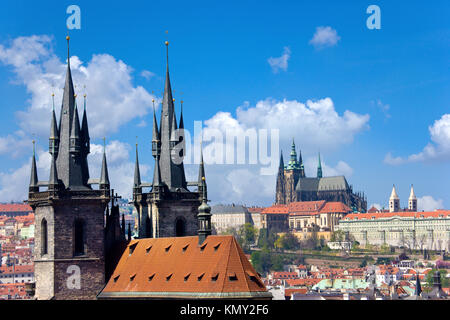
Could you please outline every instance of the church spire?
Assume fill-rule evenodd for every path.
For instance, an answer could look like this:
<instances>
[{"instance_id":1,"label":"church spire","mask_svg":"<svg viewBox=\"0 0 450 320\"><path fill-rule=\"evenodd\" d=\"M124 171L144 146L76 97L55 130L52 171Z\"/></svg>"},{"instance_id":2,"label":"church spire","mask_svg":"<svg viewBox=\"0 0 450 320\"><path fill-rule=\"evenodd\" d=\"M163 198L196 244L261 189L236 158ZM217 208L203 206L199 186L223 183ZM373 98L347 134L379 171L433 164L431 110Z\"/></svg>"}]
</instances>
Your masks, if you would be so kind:
<instances>
[{"instance_id":1,"label":"church spire","mask_svg":"<svg viewBox=\"0 0 450 320\"><path fill-rule=\"evenodd\" d=\"M71 73L69 43L70 37L67 36L68 46L68 59L66 76L61 110L60 114L59 131L59 151L56 160L57 169L58 173L58 177L66 189L77 190L86 190L91 188L87 185L88 178L87 155L81 152L80 129L80 124L75 100L76 98Z\"/></svg>"},{"instance_id":2,"label":"church spire","mask_svg":"<svg viewBox=\"0 0 450 320\"><path fill-rule=\"evenodd\" d=\"M290 157L290 159L289 161L286 169L289 170L296 170L300 169L299 164L297 160L297 156L295 144L294 139L293 137L292 141Z\"/></svg>"},{"instance_id":3,"label":"church spire","mask_svg":"<svg viewBox=\"0 0 450 320\"><path fill-rule=\"evenodd\" d=\"M306 177L305 173L304 166L302 158L301 150L299 150L299 156L300 172L300 177L302 178Z\"/></svg>"},{"instance_id":4,"label":"church spire","mask_svg":"<svg viewBox=\"0 0 450 320\"><path fill-rule=\"evenodd\" d=\"M414 192L413 184L412 186L411 184L411 188L410 195L408 201L408 210L415 212L417 212L417 198Z\"/></svg>"},{"instance_id":5,"label":"church spire","mask_svg":"<svg viewBox=\"0 0 450 320\"><path fill-rule=\"evenodd\" d=\"M321 162L320 153L319 151L318 158L318 163L317 174L317 178L322 178L322 167Z\"/></svg>"},{"instance_id":6,"label":"church spire","mask_svg":"<svg viewBox=\"0 0 450 320\"><path fill-rule=\"evenodd\" d=\"M52 92L52 116L50 132L49 143L49 153L53 155L54 154L56 158L57 157L59 145L59 134L55 111L54 106L54 95Z\"/></svg>"},{"instance_id":7,"label":"church spire","mask_svg":"<svg viewBox=\"0 0 450 320\"><path fill-rule=\"evenodd\" d=\"M279 170L279 172L283 171L284 173L284 165L283 154L281 150L280 155Z\"/></svg>"},{"instance_id":8,"label":"church spire","mask_svg":"<svg viewBox=\"0 0 450 320\"><path fill-rule=\"evenodd\" d=\"M198 233L198 243L200 246L211 233L212 233L211 228L211 207L207 204L206 187L205 177L202 177L202 202L198 209L199 212L197 217L198 217L199 226Z\"/></svg>"},{"instance_id":9,"label":"church spire","mask_svg":"<svg viewBox=\"0 0 450 320\"><path fill-rule=\"evenodd\" d=\"M134 189L135 191L142 190L141 187L141 181L139 164L138 153L138 145L136 142L136 158L135 163L134 182Z\"/></svg>"},{"instance_id":10,"label":"church spire","mask_svg":"<svg viewBox=\"0 0 450 320\"><path fill-rule=\"evenodd\" d=\"M90 139L88 125L86 107L86 94L83 95L84 99L84 107L82 120L81 133L81 137L83 149L83 151L86 155L90 153Z\"/></svg>"},{"instance_id":11,"label":"church spire","mask_svg":"<svg viewBox=\"0 0 450 320\"><path fill-rule=\"evenodd\" d=\"M29 192L37 192L39 191L38 182L37 170L36 166L35 151L35 140L33 140L33 149L32 164L30 180L29 188Z\"/></svg>"},{"instance_id":12,"label":"church spire","mask_svg":"<svg viewBox=\"0 0 450 320\"><path fill-rule=\"evenodd\" d=\"M102 190L109 190L110 188L110 184L108 171L106 157L106 152L105 137L103 140L104 147L103 145L103 157L102 162L101 175L99 183L101 191Z\"/></svg>"},{"instance_id":13,"label":"church spire","mask_svg":"<svg viewBox=\"0 0 450 320\"><path fill-rule=\"evenodd\" d=\"M50 175L48 185L48 190L51 191L57 191L58 189L58 185L59 185L57 169L56 165L56 161L55 157L56 157L54 149L54 145L53 148L52 153L51 151L52 157L50 171Z\"/></svg>"},{"instance_id":14,"label":"church spire","mask_svg":"<svg viewBox=\"0 0 450 320\"><path fill-rule=\"evenodd\" d=\"M181 166L173 162L172 157L172 150L175 142L172 136L173 131L176 130L176 122L174 111L174 102L172 94L169 72L168 55L168 41L165 42L166 48L167 62L165 86L162 103L160 127L160 145L161 143L160 160L159 164L160 166L161 181L171 190L183 187L185 183L182 178Z\"/></svg>"},{"instance_id":15,"label":"church spire","mask_svg":"<svg viewBox=\"0 0 450 320\"><path fill-rule=\"evenodd\" d=\"M200 151L200 162L199 166L198 183L198 191L199 195L203 193L206 197L207 192L207 188L205 180L205 171L204 164L202 147L202 143L201 142Z\"/></svg>"}]
</instances>

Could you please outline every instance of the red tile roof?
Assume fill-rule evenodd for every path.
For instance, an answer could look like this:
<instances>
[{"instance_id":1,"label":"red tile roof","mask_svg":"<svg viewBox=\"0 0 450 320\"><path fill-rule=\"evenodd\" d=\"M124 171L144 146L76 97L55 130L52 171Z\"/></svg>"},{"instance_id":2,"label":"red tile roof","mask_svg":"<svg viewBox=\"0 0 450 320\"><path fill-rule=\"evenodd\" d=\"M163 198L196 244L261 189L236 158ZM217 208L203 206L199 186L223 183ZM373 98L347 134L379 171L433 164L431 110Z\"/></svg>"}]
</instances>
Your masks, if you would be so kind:
<instances>
[{"instance_id":1,"label":"red tile roof","mask_svg":"<svg viewBox=\"0 0 450 320\"><path fill-rule=\"evenodd\" d=\"M155 238L132 240L123 253L110 279L104 289L100 294L98 298L125 297L136 297L159 298L163 297L182 298L253 297L270 297L261 279L248 260L237 242L233 236L215 236L208 236L203 244L198 246L198 236L165 238Z\"/></svg>"},{"instance_id":2,"label":"red tile roof","mask_svg":"<svg viewBox=\"0 0 450 320\"><path fill-rule=\"evenodd\" d=\"M3 212L31 212L33 211L31 207L27 204L0 204L0 213Z\"/></svg>"},{"instance_id":3,"label":"red tile roof","mask_svg":"<svg viewBox=\"0 0 450 320\"><path fill-rule=\"evenodd\" d=\"M323 279L310 278L307 278L303 279L287 279L286 282L287 286L293 287L298 286L312 286L320 282Z\"/></svg>"},{"instance_id":4,"label":"red tile roof","mask_svg":"<svg viewBox=\"0 0 450 320\"><path fill-rule=\"evenodd\" d=\"M398 216L399 217L408 217L425 218L429 218L431 217L438 218L439 216L450 217L450 210L436 210L438 211L426 212L396 212L368 213L364 213L348 214L345 219L355 220L370 219L389 218Z\"/></svg>"},{"instance_id":5,"label":"red tile roof","mask_svg":"<svg viewBox=\"0 0 450 320\"><path fill-rule=\"evenodd\" d=\"M262 214L287 214L295 216L303 216L316 215L322 213L349 213L352 211L349 207L344 204L340 202L327 202L324 200L319 201L313 201L293 202L287 205L280 204L269 207L264 209Z\"/></svg>"}]
</instances>

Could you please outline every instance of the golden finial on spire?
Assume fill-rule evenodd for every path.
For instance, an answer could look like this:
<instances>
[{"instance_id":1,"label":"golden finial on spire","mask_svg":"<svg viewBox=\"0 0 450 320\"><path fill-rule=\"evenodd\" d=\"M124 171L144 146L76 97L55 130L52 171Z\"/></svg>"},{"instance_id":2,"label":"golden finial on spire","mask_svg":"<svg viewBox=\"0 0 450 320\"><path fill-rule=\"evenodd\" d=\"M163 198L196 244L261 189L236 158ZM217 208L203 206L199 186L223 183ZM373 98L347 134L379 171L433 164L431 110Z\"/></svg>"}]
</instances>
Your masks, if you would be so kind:
<instances>
[{"instance_id":1,"label":"golden finial on spire","mask_svg":"<svg viewBox=\"0 0 450 320\"><path fill-rule=\"evenodd\" d=\"M203 175L202 180L203 181L205 181L205 177Z\"/></svg>"}]
</instances>

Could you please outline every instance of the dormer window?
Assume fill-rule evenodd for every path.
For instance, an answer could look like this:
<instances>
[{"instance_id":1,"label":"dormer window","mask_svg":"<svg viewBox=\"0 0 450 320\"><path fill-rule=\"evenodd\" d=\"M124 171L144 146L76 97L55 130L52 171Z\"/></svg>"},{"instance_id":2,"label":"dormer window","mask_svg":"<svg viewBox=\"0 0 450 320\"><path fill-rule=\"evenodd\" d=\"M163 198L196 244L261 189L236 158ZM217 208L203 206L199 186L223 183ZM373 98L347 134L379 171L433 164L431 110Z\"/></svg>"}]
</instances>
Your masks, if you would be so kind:
<instances>
[{"instance_id":1,"label":"dormer window","mask_svg":"<svg viewBox=\"0 0 450 320\"><path fill-rule=\"evenodd\" d=\"M148 281L152 281L156 273L151 274L148 278Z\"/></svg>"},{"instance_id":2,"label":"dormer window","mask_svg":"<svg viewBox=\"0 0 450 320\"><path fill-rule=\"evenodd\" d=\"M152 247L153 246L148 246L146 249L146 253L147 255L150 251Z\"/></svg>"},{"instance_id":3,"label":"dormer window","mask_svg":"<svg viewBox=\"0 0 450 320\"><path fill-rule=\"evenodd\" d=\"M222 243L219 243L214 246L214 250L217 251L221 244Z\"/></svg>"},{"instance_id":4,"label":"dormer window","mask_svg":"<svg viewBox=\"0 0 450 320\"><path fill-rule=\"evenodd\" d=\"M131 275L130 276L130 281L133 281L135 279L136 273L135 273Z\"/></svg>"},{"instance_id":5,"label":"dormer window","mask_svg":"<svg viewBox=\"0 0 450 320\"><path fill-rule=\"evenodd\" d=\"M205 249L207 244L205 244L207 243L203 244L200 248L201 251L205 251L203 250Z\"/></svg>"},{"instance_id":6,"label":"dormer window","mask_svg":"<svg viewBox=\"0 0 450 320\"><path fill-rule=\"evenodd\" d=\"M165 252L168 252L170 249L172 245L171 243L170 245L165 248Z\"/></svg>"},{"instance_id":7,"label":"dormer window","mask_svg":"<svg viewBox=\"0 0 450 320\"><path fill-rule=\"evenodd\" d=\"M137 242L135 243L130 245L129 248L129 256L131 256L135 249L138 243Z\"/></svg>"},{"instance_id":8,"label":"dormer window","mask_svg":"<svg viewBox=\"0 0 450 320\"><path fill-rule=\"evenodd\" d=\"M230 281L237 281L237 278L236 273L232 272L231 271L228 275L228 277Z\"/></svg>"},{"instance_id":9,"label":"dormer window","mask_svg":"<svg viewBox=\"0 0 450 320\"><path fill-rule=\"evenodd\" d=\"M189 244L188 244L186 245L182 248L182 251L185 252L189 246Z\"/></svg>"},{"instance_id":10,"label":"dormer window","mask_svg":"<svg viewBox=\"0 0 450 320\"><path fill-rule=\"evenodd\" d=\"M184 281L186 282L189 278L191 274L192 273L187 273L184 277Z\"/></svg>"},{"instance_id":11,"label":"dormer window","mask_svg":"<svg viewBox=\"0 0 450 320\"><path fill-rule=\"evenodd\" d=\"M212 275L211 279L213 282L217 281L219 274L220 273L216 273Z\"/></svg>"},{"instance_id":12,"label":"dormer window","mask_svg":"<svg viewBox=\"0 0 450 320\"><path fill-rule=\"evenodd\" d=\"M197 277L198 281L201 281L205 273L202 273Z\"/></svg>"},{"instance_id":13,"label":"dormer window","mask_svg":"<svg viewBox=\"0 0 450 320\"><path fill-rule=\"evenodd\" d=\"M118 275L113 278L114 282L117 282L118 278L119 280L120 275Z\"/></svg>"}]
</instances>

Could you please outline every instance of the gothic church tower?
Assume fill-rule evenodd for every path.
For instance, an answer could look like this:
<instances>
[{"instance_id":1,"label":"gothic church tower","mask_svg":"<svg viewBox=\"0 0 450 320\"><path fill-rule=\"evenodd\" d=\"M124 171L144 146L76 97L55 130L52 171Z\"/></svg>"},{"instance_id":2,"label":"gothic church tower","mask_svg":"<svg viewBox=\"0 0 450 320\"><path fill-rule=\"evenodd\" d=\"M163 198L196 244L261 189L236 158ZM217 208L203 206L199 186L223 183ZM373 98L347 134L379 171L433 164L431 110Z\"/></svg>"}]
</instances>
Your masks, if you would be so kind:
<instances>
[{"instance_id":1,"label":"gothic church tower","mask_svg":"<svg viewBox=\"0 0 450 320\"><path fill-rule=\"evenodd\" d=\"M177 123L169 73L168 54L168 42L166 41L166 49L167 61L165 85L159 127L156 118L156 112L153 113L152 154L155 160L153 179L153 183L145 183L141 182L137 149L136 150L136 161L133 194L133 201L138 213L138 238L150 238L188 236L197 235L198 227L197 213L203 197L206 197L206 184L203 179L205 177L204 170L203 157L201 156L198 181L192 182L186 182L183 160L184 156L183 152L184 140L183 133L184 127L182 110L179 125ZM187 186L198 187L196 191L189 190ZM143 188L152 188L148 193L143 192Z\"/></svg>"},{"instance_id":2,"label":"gothic church tower","mask_svg":"<svg viewBox=\"0 0 450 320\"><path fill-rule=\"evenodd\" d=\"M105 249L104 216L105 209L110 200L110 186L106 163L106 158L104 153L101 179L89 179L89 171L87 157L90 152L90 141L86 110L85 108L80 128L75 92L72 80L68 49L68 60L59 126L56 120L54 106L52 111L49 144L49 151L51 155L50 175L48 181L38 181L35 154L33 153L28 202L33 209L35 216L35 238L34 261L36 285L35 294L36 299L95 299L105 283ZM95 190L90 186L97 183L100 187Z\"/></svg>"}]
</instances>

